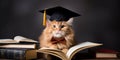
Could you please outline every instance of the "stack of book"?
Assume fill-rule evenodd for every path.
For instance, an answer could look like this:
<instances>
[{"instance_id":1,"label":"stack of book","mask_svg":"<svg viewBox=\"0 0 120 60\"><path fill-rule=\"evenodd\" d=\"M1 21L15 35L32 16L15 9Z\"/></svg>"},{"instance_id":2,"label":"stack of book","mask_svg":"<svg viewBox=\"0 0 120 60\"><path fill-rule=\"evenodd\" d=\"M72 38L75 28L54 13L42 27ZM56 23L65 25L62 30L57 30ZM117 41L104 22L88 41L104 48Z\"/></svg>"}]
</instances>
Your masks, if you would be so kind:
<instances>
[{"instance_id":1,"label":"stack of book","mask_svg":"<svg viewBox=\"0 0 120 60\"><path fill-rule=\"evenodd\" d=\"M19 60L23 60L36 59L37 58L37 54L36 51L36 49L37 51L36 46L38 42L32 39L27 38L25 37L19 36L15 36L14 39L0 39L0 59L10 59Z\"/></svg>"},{"instance_id":2,"label":"stack of book","mask_svg":"<svg viewBox=\"0 0 120 60\"><path fill-rule=\"evenodd\" d=\"M120 58L118 56L119 52L115 50L107 49L97 49L95 53L95 57L98 58L105 58L103 59L107 58L105 59L110 58L108 59L113 58L111 59L115 58L118 59L116 58Z\"/></svg>"}]
</instances>

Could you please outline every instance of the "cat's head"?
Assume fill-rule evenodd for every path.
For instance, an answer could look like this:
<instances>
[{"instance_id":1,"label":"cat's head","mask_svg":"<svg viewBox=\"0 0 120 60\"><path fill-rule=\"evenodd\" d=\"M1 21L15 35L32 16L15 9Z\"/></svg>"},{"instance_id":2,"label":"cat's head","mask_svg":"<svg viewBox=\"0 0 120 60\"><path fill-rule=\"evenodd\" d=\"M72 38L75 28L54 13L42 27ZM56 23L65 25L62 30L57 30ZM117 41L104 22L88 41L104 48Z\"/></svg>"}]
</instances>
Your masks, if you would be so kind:
<instances>
[{"instance_id":1,"label":"cat's head","mask_svg":"<svg viewBox=\"0 0 120 60\"><path fill-rule=\"evenodd\" d=\"M72 31L71 25L72 27L73 19L74 18L71 18L67 21L58 21L54 20L52 21L48 20L47 23L47 27L46 25L47 31L49 31L53 37L58 38L64 37L68 34L72 32L71 29Z\"/></svg>"}]
</instances>

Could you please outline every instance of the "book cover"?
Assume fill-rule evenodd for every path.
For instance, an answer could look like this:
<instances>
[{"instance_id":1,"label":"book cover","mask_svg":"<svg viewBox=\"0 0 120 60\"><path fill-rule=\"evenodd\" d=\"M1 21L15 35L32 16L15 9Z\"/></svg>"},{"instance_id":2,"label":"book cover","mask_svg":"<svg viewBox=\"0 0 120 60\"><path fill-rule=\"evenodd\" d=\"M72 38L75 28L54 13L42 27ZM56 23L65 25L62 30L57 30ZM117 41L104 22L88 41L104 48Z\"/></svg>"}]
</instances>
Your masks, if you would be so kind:
<instances>
[{"instance_id":1,"label":"book cover","mask_svg":"<svg viewBox=\"0 0 120 60\"><path fill-rule=\"evenodd\" d=\"M37 58L37 54L35 49L0 49L0 58L3 59L8 59L19 60L23 60L36 59Z\"/></svg>"}]
</instances>

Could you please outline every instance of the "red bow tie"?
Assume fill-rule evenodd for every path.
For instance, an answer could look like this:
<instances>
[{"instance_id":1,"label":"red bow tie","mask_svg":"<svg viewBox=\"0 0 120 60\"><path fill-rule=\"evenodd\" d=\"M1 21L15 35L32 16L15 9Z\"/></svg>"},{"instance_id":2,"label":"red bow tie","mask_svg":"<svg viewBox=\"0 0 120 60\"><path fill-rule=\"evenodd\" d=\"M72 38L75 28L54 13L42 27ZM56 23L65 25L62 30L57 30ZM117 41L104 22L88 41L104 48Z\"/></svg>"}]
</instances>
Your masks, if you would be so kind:
<instances>
[{"instance_id":1,"label":"red bow tie","mask_svg":"<svg viewBox=\"0 0 120 60\"><path fill-rule=\"evenodd\" d=\"M51 44L63 43L61 44L66 44L66 40L64 38L60 39L58 39L52 38L51 42L53 43Z\"/></svg>"}]
</instances>

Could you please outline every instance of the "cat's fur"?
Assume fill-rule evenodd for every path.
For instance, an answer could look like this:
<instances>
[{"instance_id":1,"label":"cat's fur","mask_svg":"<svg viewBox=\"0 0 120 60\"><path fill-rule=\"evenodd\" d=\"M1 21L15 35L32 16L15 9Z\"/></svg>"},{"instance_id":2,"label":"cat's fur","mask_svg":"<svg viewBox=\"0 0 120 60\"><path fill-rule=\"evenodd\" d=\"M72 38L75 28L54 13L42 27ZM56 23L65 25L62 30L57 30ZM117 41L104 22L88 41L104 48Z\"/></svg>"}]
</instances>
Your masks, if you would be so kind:
<instances>
[{"instance_id":1,"label":"cat's fur","mask_svg":"<svg viewBox=\"0 0 120 60\"><path fill-rule=\"evenodd\" d=\"M75 41L74 40L74 32L72 28L72 26L73 18L70 18L67 22L65 21L58 21L54 20L52 21L48 20L47 22L47 26L46 27L43 31L40 37L39 38L40 44L40 48L50 48L59 49L65 53L66 53L69 48L73 45L74 45ZM58 41L62 41L60 42L56 42L56 40Z\"/></svg>"}]
</instances>

